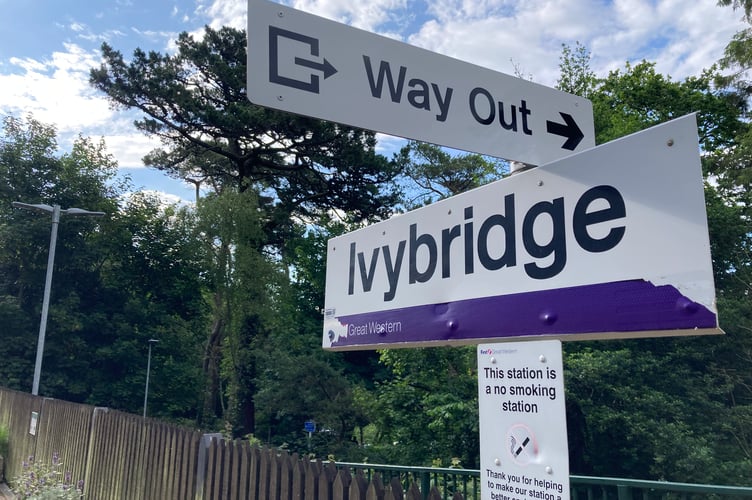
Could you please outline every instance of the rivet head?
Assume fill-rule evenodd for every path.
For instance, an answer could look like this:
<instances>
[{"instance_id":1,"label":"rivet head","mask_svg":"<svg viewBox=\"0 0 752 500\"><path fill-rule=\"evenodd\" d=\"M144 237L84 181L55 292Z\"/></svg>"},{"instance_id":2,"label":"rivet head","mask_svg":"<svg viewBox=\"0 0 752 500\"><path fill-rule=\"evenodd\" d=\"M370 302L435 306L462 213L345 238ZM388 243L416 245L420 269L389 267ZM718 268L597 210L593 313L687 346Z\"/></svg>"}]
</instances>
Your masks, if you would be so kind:
<instances>
[{"instance_id":1,"label":"rivet head","mask_svg":"<svg viewBox=\"0 0 752 500\"><path fill-rule=\"evenodd\" d=\"M543 184L544 184L542 180L539 180L537 183L537 185L540 186L538 187L543 186Z\"/></svg>"},{"instance_id":2,"label":"rivet head","mask_svg":"<svg viewBox=\"0 0 752 500\"><path fill-rule=\"evenodd\" d=\"M495 465L500 466L501 464L501 460L498 458L497 457L494 461Z\"/></svg>"},{"instance_id":3,"label":"rivet head","mask_svg":"<svg viewBox=\"0 0 752 500\"><path fill-rule=\"evenodd\" d=\"M547 325L550 325L556 322L557 318L557 317L556 313L549 311L545 311L541 313L539 317L542 322Z\"/></svg>"},{"instance_id":4,"label":"rivet head","mask_svg":"<svg viewBox=\"0 0 752 500\"><path fill-rule=\"evenodd\" d=\"M550 466L546 466L545 468L545 472L548 474L552 474L553 472L552 468Z\"/></svg>"},{"instance_id":5,"label":"rivet head","mask_svg":"<svg viewBox=\"0 0 752 500\"><path fill-rule=\"evenodd\" d=\"M277 98L278 101L283 101L284 99L284 97L280 95L278 95Z\"/></svg>"},{"instance_id":6,"label":"rivet head","mask_svg":"<svg viewBox=\"0 0 752 500\"><path fill-rule=\"evenodd\" d=\"M539 361L542 363L545 363L546 362L546 358L545 355L540 355L539 357Z\"/></svg>"},{"instance_id":7,"label":"rivet head","mask_svg":"<svg viewBox=\"0 0 752 500\"><path fill-rule=\"evenodd\" d=\"M447 326L450 331L454 331L457 330L458 326L458 324L456 321L452 320L451 320L447 322Z\"/></svg>"},{"instance_id":8,"label":"rivet head","mask_svg":"<svg viewBox=\"0 0 752 500\"><path fill-rule=\"evenodd\" d=\"M668 139L666 144L667 144L668 147L672 147L674 144L674 139L670 138L672 139Z\"/></svg>"},{"instance_id":9,"label":"rivet head","mask_svg":"<svg viewBox=\"0 0 752 500\"><path fill-rule=\"evenodd\" d=\"M278 14L277 14L279 18L285 17L284 16L284 12L280 11L279 10Z\"/></svg>"},{"instance_id":10,"label":"rivet head","mask_svg":"<svg viewBox=\"0 0 752 500\"><path fill-rule=\"evenodd\" d=\"M492 364L496 364L497 361L495 357L491 357L490 361Z\"/></svg>"},{"instance_id":11,"label":"rivet head","mask_svg":"<svg viewBox=\"0 0 752 500\"><path fill-rule=\"evenodd\" d=\"M679 311L689 314L693 314L697 312L699 308L698 304L685 297L680 297L676 302L676 306Z\"/></svg>"}]
</instances>

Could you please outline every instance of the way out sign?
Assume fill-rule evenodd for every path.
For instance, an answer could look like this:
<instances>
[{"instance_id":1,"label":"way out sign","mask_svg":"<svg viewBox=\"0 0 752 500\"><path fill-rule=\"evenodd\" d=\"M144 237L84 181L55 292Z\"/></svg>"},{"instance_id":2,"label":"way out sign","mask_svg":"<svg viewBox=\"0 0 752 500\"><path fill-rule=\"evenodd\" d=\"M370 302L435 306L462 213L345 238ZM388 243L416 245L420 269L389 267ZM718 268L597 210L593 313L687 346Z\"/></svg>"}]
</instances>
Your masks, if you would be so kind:
<instances>
[{"instance_id":1,"label":"way out sign","mask_svg":"<svg viewBox=\"0 0 752 500\"><path fill-rule=\"evenodd\" d=\"M553 340L536 342L515 342L499 344L482 344L477 346L480 438L480 469L481 500L569 500L569 469L561 341Z\"/></svg>"},{"instance_id":2,"label":"way out sign","mask_svg":"<svg viewBox=\"0 0 752 500\"><path fill-rule=\"evenodd\" d=\"M594 146L592 103L587 99L474 65L265 0L248 0L248 99L255 104L389 134L537 165L551 161Z\"/></svg>"},{"instance_id":3,"label":"way out sign","mask_svg":"<svg viewBox=\"0 0 752 500\"><path fill-rule=\"evenodd\" d=\"M690 115L505 179L328 241L323 347L334 349L364 349L494 342L505 340L558 338L564 340L643 337L722 333L718 326L695 116Z\"/></svg>"}]
</instances>

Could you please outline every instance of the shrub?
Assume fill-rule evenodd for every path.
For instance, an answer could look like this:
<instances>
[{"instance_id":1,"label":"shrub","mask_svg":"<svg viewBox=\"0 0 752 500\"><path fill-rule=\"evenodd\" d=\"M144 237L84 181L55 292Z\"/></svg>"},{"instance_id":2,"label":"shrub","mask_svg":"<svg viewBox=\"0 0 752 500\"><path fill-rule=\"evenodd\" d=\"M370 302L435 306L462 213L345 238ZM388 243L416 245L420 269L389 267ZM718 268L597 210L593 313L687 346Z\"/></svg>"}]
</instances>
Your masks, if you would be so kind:
<instances>
[{"instance_id":1,"label":"shrub","mask_svg":"<svg viewBox=\"0 0 752 500\"><path fill-rule=\"evenodd\" d=\"M37 461L32 457L23 463L23 472L12 481L13 491L23 500L77 500L83 497L83 480L73 483L70 471L64 471L58 453L53 453L51 465Z\"/></svg>"}]
</instances>

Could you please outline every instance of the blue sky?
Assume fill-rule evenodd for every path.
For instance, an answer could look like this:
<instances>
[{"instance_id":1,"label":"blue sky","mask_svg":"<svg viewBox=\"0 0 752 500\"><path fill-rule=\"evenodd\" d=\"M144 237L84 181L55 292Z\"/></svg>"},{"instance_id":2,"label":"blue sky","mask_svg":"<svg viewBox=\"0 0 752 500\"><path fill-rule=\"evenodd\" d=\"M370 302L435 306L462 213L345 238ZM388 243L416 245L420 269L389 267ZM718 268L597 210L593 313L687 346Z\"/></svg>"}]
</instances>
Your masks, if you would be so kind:
<instances>
[{"instance_id":1,"label":"blue sky","mask_svg":"<svg viewBox=\"0 0 752 500\"><path fill-rule=\"evenodd\" d=\"M493 0L371 0L357 3L350 0L291 0L284 4L509 74L519 72L540 84L555 85L562 44L583 43L592 53L591 67L600 76L627 63L645 59L656 62L658 71L677 80L697 74L721 58L723 49L734 33L746 27L739 12L717 6L715 0ZM173 198L193 200L194 187L144 167L139 159L156 144L133 129L133 114L110 109L106 99L87 85L88 70L100 64L99 47L104 40L128 57L137 46L145 50L170 51L179 32L186 31L200 35L204 25L246 27L247 0L0 0L0 115L32 116L57 128L62 150L79 134L96 138L103 137L124 172L130 174L139 187L169 194ZM384 152L393 150L398 141L384 136L380 143Z\"/></svg>"}]
</instances>

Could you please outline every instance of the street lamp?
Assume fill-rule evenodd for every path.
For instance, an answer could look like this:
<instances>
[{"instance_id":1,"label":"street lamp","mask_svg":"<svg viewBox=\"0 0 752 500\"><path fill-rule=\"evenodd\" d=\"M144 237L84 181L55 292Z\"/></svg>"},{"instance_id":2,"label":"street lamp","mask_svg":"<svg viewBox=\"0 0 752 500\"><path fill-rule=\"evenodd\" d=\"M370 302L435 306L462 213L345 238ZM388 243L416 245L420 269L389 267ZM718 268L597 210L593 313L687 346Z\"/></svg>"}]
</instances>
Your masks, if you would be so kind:
<instances>
[{"instance_id":1,"label":"street lamp","mask_svg":"<svg viewBox=\"0 0 752 500\"><path fill-rule=\"evenodd\" d=\"M195 194L196 204L198 205L199 200L200 196L200 187L203 182L206 178L196 179L195 179L187 177L184 180L195 185Z\"/></svg>"},{"instance_id":2,"label":"street lamp","mask_svg":"<svg viewBox=\"0 0 752 500\"><path fill-rule=\"evenodd\" d=\"M39 332L34 375L32 391L32 395L38 395L45 338L50 296L58 227L61 215L101 217L106 214L103 212L97 212L76 208L61 209L59 205L52 206L44 204L30 204L19 202L12 202L12 207L43 213L50 213L52 216L52 225L44 292L41 318Z\"/></svg>"},{"instance_id":3,"label":"street lamp","mask_svg":"<svg viewBox=\"0 0 752 500\"><path fill-rule=\"evenodd\" d=\"M149 339L148 341L149 345L148 350L148 356L146 377L145 392L143 410L143 417L146 418L147 412L147 405L149 385L151 359L152 345L160 341L157 339Z\"/></svg>"}]
</instances>

